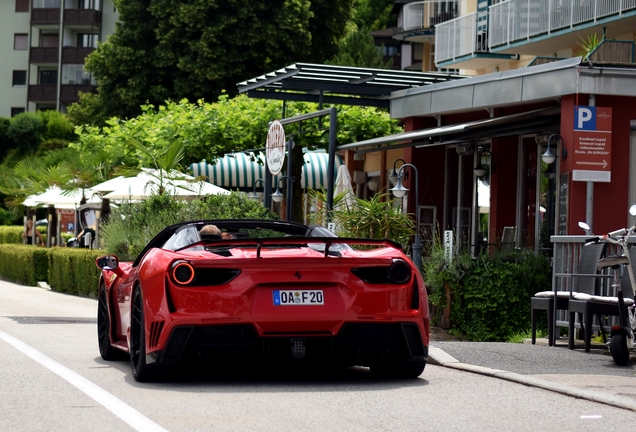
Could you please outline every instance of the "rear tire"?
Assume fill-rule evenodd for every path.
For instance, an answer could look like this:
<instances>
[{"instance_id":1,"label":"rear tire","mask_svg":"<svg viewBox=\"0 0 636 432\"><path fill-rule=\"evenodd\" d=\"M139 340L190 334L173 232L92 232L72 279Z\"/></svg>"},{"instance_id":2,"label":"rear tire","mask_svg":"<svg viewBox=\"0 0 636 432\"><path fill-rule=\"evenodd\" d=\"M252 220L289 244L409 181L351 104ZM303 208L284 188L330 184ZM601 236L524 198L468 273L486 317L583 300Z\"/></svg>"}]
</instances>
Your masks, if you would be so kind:
<instances>
[{"instance_id":1,"label":"rear tire","mask_svg":"<svg viewBox=\"0 0 636 432\"><path fill-rule=\"evenodd\" d=\"M147 382L154 381L157 376L157 365L146 363L145 330L143 304L141 289L138 285L134 290L131 305L130 353L130 358L132 374L136 381L141 382Z\"/></svg>"},{"instance_id":2,"label":"rear tire","mask_svg":"<svg viewBox=\"0 0 636 432\"><path fill-rule=\"evenodd\" d=\"M629 351L627 347L627 340L626 336L622 333L616 333L611 336L610 343L610 352L615 362L618 366L624 366L628 364L630 357Z\"/></svg>"},{"instance_id":3,"label":"rear tire","mask_svg":"<svg viewBox=\"0 0 636 432\"><path fill-rule=\"evenodd\" d=\"M108 308L106 288L104 283L102 282L99 288L98 302L97 325L98 342L100 354L103 359L108 361L115 360L124 360L128 358L127 353L112 346L111 344L110 337L112 329L111 317Z\"/></svg>"}]
</instances>

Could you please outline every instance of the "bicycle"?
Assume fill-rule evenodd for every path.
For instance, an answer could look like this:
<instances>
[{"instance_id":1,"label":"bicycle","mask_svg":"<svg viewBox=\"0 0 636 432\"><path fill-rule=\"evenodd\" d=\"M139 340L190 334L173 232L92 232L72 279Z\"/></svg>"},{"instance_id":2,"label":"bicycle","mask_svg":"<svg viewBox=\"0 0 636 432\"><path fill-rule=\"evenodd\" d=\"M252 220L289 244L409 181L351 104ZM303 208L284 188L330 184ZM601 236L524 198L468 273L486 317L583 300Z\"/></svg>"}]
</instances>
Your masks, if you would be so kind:
<instances>
[{"instance_id":1,"label":"bicycle","mask_svg":"<svg viewBox=\"0 0 636 432\"><path fill-rule=\"evenodd\" d=\"M602 242L619 246L622 250L622 254L609 256L600 260L597 266L599 270L611 267L614 273L614 280L612 286L616 291L616 299L618 307L619 324L612 325L608 347L614 361L618 366L624 366L629 362L630 352L636 345L636 305L632 297L629 307L626 306L621 281L620 268L626 265L632 289L636 286L636 282L628 248L628 241L631 235L636 232L636 205L632 205L629 211L632 216L634 225L630 228L623 228L600 236L596 236L586 240L586 244ZM591 233L590 226L583 222L579 222L579 227ZM614 301L609 296L606 301Z\"/></svg>"}]
</instances>

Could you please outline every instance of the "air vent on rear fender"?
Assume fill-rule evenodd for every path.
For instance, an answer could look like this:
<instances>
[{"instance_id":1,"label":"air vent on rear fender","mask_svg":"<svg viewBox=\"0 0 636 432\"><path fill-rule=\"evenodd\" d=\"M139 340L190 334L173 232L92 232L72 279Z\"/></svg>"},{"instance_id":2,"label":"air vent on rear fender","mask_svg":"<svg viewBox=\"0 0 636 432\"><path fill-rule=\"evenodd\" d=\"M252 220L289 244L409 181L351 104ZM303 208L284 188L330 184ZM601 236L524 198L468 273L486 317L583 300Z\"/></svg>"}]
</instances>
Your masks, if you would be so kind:
<instances>
[{"instance_id":1,"label":"air vent on rear fender","mask_svg":"<svg viewBox=\"0 0 636 432\"><path fill-rule=\"evenodd\" d=\"M152 348L156 347L158 345L162 330L166 321L155 321L151 323L150 329L149 342L149 347Z\"/></svg>"}]
</instances>

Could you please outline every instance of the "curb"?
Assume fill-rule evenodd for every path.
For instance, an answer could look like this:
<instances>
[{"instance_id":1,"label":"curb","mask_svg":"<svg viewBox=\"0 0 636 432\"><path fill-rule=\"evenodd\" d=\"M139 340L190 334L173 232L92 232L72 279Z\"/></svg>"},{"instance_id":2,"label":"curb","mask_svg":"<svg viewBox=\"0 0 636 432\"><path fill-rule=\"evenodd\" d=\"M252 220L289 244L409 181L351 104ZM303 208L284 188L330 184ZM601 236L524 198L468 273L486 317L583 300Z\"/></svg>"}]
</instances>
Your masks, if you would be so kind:
<instances>
[{"instance_id":1,"label":"curb","mask_svg":"<svg viewBox=\"0 0 636 432\"><path fill-rule=\"evenodd\" d=\"M457 360L439 348L429 347L429 352L428 363L434 365L445 367L461 371L468 372L505 380L528 386L539 388L569 396L636 412L636 402L603 393L592 391L587 391L574 387L556 383L539 378L501 370L461 363Z\"/></svg>"}]
</instances>

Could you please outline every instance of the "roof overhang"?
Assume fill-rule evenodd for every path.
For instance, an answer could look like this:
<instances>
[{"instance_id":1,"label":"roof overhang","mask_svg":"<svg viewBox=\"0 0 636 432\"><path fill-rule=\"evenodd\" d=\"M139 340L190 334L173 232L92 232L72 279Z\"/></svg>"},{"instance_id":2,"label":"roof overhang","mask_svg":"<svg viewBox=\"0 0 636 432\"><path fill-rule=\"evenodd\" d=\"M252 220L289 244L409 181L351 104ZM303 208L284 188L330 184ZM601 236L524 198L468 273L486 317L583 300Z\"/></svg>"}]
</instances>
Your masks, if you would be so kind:
<instances>
[{"instance_id":1,"label":"roof overhang","mask_svg":"<svg viewBox=\"0 0 636 432\"><path fill-rule=\"evenodd\" d=\"M350 67L315 64L298 63L252 79L238 83L238 93L247 93L249 97L334 104L388 107L391 93L454 80L466 77L460 75L432 72L422 72Z\"/></svg>"},{"instance_id":2,"label":"roof overhang","mask_svg":"<svg viewBox=\"0 0 636 432\"><path fill-rule=\"evenodd\" d=\"M337 147L337 151L348 150L356 150L360 153L409 147L419 147L452 144L520 133L520 131L527 132L540 131L558 128L558 121L555 125L555 117L559 116L561 108L557 106L494 118L491 118L469 122L406 132L344 145ZM448 138L445 140L432 141L435 138Z\"/></svg>"}]
</instances>

